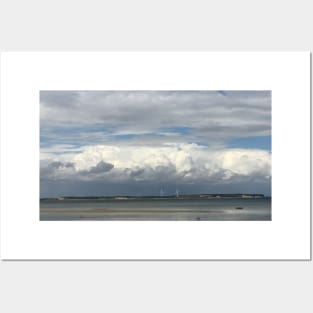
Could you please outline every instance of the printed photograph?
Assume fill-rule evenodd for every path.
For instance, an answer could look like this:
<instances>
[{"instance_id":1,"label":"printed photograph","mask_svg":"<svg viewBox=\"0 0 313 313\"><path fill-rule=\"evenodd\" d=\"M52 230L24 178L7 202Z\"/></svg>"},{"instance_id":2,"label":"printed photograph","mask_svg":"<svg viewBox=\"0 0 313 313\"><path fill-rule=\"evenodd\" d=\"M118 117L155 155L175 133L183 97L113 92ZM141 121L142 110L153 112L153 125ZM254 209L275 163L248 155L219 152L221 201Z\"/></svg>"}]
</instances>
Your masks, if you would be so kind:
<instances>
[{"instance_id":1,"label":"printed photograph","mask_svg":"<svg viewBox=\"0 0 313 313\"><path fill-rule=\"evenodd\" d=\"M208 91L202 90L154 91L48 91L42 90L40 97L40 221L232 221L271 221L271 90L235 90Z\"/></svg>"}]
</instances>

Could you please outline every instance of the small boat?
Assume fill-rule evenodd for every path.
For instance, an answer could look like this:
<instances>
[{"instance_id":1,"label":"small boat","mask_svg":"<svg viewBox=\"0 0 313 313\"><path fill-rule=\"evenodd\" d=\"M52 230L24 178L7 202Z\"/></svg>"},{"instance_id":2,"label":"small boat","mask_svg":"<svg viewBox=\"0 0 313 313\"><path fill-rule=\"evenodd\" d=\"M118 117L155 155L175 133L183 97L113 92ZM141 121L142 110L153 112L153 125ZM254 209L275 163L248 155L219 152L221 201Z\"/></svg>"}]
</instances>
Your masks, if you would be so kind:
<instances>
[{"instance_id":1,"label":"small boat","mask_svg":"<svg viewBox=\"0 0 313 313\"><path fill-rule=\"evenodd\" d=\"M243 210L243 207L237 207L234 209L239 210Z\"/></svg>"}]
</instances>

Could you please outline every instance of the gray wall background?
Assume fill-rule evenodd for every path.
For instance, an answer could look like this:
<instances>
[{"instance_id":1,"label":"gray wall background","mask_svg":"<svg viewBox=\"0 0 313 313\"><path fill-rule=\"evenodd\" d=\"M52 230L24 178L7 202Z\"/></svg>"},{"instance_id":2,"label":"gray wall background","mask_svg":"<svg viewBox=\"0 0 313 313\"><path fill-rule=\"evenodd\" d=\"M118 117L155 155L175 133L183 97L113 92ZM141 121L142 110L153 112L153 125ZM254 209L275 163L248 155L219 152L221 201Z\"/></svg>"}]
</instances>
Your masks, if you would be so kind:
<instances>
[{"instance_id":1,"label":"gray wall background","mask_svg":"<svg viewBox=\"0 0 313 313\"><path fill-rule=\"evenodd\" d=\"M5 312L47 312L189 312L312 312L313 262L270 261L176 262L151 262L56 261L19 261L5 262L1 261L0 266L0 311ZM267 50L313 50L313 22L310 1L247 1L241 0L233 1L217 0L211 1L119 0L102 1L98 0L80 1L67 0L41 1L2 0L0 8L0 50L5 51L19 50L62 51L130 50L153 51L172 50L176 51Z\"/></svg>"}]
</instances>

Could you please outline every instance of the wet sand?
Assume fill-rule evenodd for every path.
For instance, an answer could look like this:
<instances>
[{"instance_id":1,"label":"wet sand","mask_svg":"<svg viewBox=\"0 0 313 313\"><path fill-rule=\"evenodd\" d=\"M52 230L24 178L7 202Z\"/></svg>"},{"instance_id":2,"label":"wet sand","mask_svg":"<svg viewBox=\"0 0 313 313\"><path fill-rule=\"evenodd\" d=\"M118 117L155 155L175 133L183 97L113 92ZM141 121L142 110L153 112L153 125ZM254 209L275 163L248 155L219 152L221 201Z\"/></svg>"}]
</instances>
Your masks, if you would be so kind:
<instances>
[{"instance_id":1,"label":"wet sand","mask_svg":"<svg viewBox=\"0 0 313 313\"><path fill-rule=\"evenodd\" d=\"M231 220L235 221L238 220L270 220L265 218L260 218L260 216L251 216L243 213L245 210L227 209L223 210L187 209L182 210L178 209L171 209L164 211L165 210L151 209L147 210L143 209L109 209L105 208L99 209L100 208L84 209L76 209L58 208L49 209L45 208L40 210L40 220L45 221L68 221L72 220L91 221L115 221L119 220L128 221L208 221Z\"/></svg>"},{"instance_id":2,"label":"wet sand","mask_svg":"<svg viewBox=\"0 0 313 313\"><path fill-rule=\"evenodd\" d=\"M121 200L94 199L78 200L67 199L62 201L54 200L46 200L40 202L40 220L45 221L71 221L87 221L113 221L117 220L130 221L244 221L242 220L256 221L271 220L271 199L200 199L196 200L184 199L171 199L153 200L149 199L141 200L133 200L129 201Z\"/></svg>"}]
</instances>

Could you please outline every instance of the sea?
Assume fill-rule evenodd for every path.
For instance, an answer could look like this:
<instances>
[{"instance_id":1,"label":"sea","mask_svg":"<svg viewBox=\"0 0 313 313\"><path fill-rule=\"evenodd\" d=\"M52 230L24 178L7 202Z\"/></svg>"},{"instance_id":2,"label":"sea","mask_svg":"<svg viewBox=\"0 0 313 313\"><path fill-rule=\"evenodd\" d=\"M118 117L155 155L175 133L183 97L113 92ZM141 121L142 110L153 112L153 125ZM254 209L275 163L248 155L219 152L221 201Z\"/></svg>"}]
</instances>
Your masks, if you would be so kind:
<instances>
[{"instance_id":1,"label":"sea","mask_svg":"<svg viewBox=\"0 0 313 313\"><path fill-rule=\"evenodd\" d=\"M269 197L251 199L239 198L194 199L132 199L124 200L102 199L66 199L62 200L50 199L40 200L40 220L43 221L146 221L271 221L271 198Z\"/></svg>"}]
</instances>

